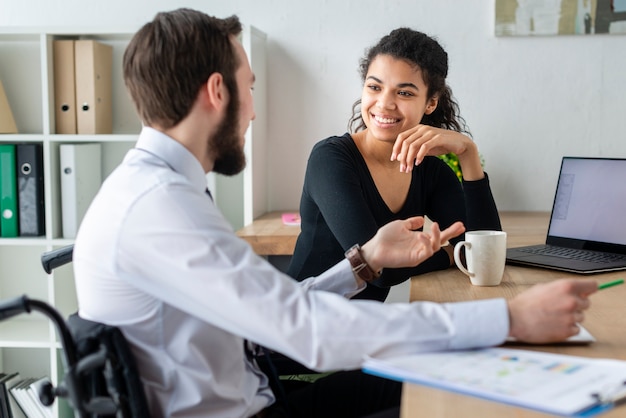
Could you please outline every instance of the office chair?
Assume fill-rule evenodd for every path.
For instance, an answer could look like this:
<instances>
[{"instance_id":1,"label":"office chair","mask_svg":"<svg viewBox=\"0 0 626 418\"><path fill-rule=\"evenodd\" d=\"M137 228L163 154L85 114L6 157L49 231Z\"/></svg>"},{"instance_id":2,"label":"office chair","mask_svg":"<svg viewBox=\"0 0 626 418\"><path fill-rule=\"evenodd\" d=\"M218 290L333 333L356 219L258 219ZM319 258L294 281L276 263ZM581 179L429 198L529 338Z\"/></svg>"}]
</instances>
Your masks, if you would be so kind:
<instances>
[{"instance_id":1,"label":"office chair","mask_svg":"<svg viewBox=\"0 0 626 418\"><path fill-rule=\"evenodd\" d=\"M0 302L0 321L24 313L39 311L53 321L62 345L64 374L56 388L49 381L39 388L39 397L44 405L51 405L57 397L66 398L73 409L77 418L98 417L137 418L150 416L146 398L133 355L124 336L118 328L80 318L77 313L72 314L66 322L57 310L45 302L29 298L26 295ZM72 261L73 245L56 250L44 253L41 259L44 270L49 274L53 269Z\"/></svg>"}]
</instances>

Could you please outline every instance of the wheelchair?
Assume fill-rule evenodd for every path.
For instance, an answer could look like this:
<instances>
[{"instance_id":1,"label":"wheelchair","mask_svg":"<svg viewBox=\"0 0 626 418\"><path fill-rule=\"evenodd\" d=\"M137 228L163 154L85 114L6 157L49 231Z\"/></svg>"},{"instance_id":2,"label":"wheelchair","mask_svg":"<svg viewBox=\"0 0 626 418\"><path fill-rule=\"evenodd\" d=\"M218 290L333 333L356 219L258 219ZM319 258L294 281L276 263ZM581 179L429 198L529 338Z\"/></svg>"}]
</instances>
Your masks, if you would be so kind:
<instances>
[{"instance_id":1,"label":"wheelchair","mask_svg":"<svg viewBox=\"0 0 626 418\"><path fill-rule=\"evenodd\" d=\"M54 324L62 346L64 374L56 388L49 382L40 387L39 396L43 405L51 406L56 398L65 398L73 409L76 418L99 417L132 418L142 418L150 416L146 398L133 355L126 339L118 328L82 318L75 312L66 321L56 309L43 301L31 299L24 295L16 298L0 301L0 321L21 314L37 311L48 317ZM317 375L317 373L279 353L266 351L255 359L261 368L277 385L278 391L283 391L279 382L280 377L288 376ZM73 244L41 254L41 261L44 271L49 274L56 268L71 262L73 254Z\"/></svg>"},{"instance_id":2,"label":"wheelchair","mask_svg":"<svg viewBox=\"0 0 626 418\"><path fill-rule=\"evenodd\" d=\"M150 416L146 398L133 355L125 338L118 328L80 318L77 313L72 314L66 322L56 309L43 301L32 299L25 295L16 298L0 301L0 321L21 314L36 311L48 317L54 324L62 347L64 374L56 387L48 382L39 387L39 397L43 405L51 406L56 398L65 398L73 409L75 418L100 417L131 418L146 417ZM43 253L41 260L44 269L48 274L55 268L72 261L73 245Z\"/></svg>"}]
</instances>

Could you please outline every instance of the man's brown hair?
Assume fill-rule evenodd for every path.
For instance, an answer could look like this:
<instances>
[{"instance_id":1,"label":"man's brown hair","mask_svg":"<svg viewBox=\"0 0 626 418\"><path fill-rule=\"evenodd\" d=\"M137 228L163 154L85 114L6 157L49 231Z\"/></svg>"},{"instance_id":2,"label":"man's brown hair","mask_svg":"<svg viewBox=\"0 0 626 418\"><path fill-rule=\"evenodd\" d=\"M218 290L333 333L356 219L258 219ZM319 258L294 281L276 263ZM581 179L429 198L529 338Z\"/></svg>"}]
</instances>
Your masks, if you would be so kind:
<instances>
[{"instance_id":1,"label":"man's brown hair","mask_svg":"<svg viewBox=\"0 0 626 418\"><path fill-rule=\"evenodd\" d=\"M143 123L148 126L158 126L165 129L175 126L188 115L200 89L212 73L220 73L231 98L237 97L236 70L240 64L230 39L240 34L242 29L239 19L235 16L219 19L191 9L182 8L173 11L158 13L152 21L146 24L134 35L124 54L123 61L124 81Z\"/></svg>"}]
</instances>

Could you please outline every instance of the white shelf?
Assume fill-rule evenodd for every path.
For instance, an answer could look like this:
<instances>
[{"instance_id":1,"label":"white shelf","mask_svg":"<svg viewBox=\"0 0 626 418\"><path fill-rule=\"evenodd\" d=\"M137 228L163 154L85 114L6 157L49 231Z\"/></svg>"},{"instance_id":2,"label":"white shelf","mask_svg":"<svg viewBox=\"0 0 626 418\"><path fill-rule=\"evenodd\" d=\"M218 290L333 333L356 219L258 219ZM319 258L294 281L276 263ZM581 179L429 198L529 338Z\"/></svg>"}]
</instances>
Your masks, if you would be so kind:
<instances>
[{"instance_id":1,"label":"white shelf","mask_svg":"<svg viewBox=\"0 0 626 418\"><path fill-rule=\"evenodd\" d=\"M31 298L45 301L54 306L65 317L78 310L71 266L64 266L47 275L41 267L40 256L45 251L71 244L74 240L62 238L59 148L62 143L98 142L102 144L103 175L108 175L136 141L141 126L122 80L122 58L124 50L134 31L118 31L100 30L87 34L71 28L50 29L32 28L0 28L0 75L20 134L0 134L0 143L41 143L43 150L43 161L46 227L44 236L36 237L0 238L0 299L4 300L26 294ZM56 135L54 123L54 94L52 40L69 37L96 39L113 47L112 105L113 133L105 135ZM50 319L38 312L14 317L0 323L0 371L18 371L25 377L47 374L56 382L61 365L58 353L60 346L55 326ZM71 416L68 411L55 406L56 416Z\"/></svg>"},{"instance_id":2,"label":"white shelf","mask_svg":"<svg viewBox=\"0 0 626 418\"><path fill-rule=\"evenodd\" d=\"M47 245L47 241L44 235L41 237L26 237L8 238L4 238L0 239L0 246L33 246L38 245L43 246Z\"/></svg>"},{"instance_id":3,"label":"white shelf","mask_svg":"<svg viewBox=\"0 0 626 418\"><path fill-rule=\"evenodd\" d=\"M36 319L22 319L15 317L7 321L0 322L0 346L4 347L45 348L49 348L51 344L50 331L50 325L48 319L43 317Z\"/></svg>"}]
</instances>

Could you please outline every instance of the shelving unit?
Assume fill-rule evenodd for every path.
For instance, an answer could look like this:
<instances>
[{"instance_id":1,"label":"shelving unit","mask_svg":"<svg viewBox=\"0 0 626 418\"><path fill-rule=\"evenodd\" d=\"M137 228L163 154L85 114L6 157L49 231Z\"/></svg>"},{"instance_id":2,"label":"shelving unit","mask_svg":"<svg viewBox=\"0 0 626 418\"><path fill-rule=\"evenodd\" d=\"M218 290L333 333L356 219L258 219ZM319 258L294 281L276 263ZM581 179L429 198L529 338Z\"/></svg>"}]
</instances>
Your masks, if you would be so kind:
<instances>
[{"instance_id":1,"label":"shelving unit","mask_svg":"<svg viewBox=\"0 0 626 418\"><path fill-rule=\"evenodd\" d=\"M122 79L122 59L124 51L135 30L121 31L107 29L86 31L82 29L62 28L0 28L0 74L19 134L0 134L0 143L19 143L34 142L43 144L45 209L45 235L40 237L0 238L0 300L27 294L31 298L44 300L54 306L65 316L77 311L73 272L71 266L64 266L47 275L41 267L40 256L43 252L70 244L73 240L62 238L59 154L59 146L64 143L98 142L102 144L102 176L103 180L117 166L127 151L134 146L141 126ZM113 104L113 133L109 135L55 135L53 65L52 43L56 39L93 39L113 46L112 100ZM208 176L209 185L218 204L236 230L255 217L267 210L265 177L266 105L265 34L245 24L241 40L256 75L255 92L256 120L246 134L246 151L248 162L245 172L232 178L212 174ZM53 324L41 314L34 313L30 315L22 315L0 323L0 371L9 372L17 371L23 376L50 376L55 384L61 371L59 344ZM67 409L55 403L56 416L72 416Z\"/></svg>"},{"instance_id":2,"label":"shelving unit","mask_svg":"<svg viewBox=\"0 0 626 418\"><path fill-rule=\"evenodd\" d=\"M267 153L267 94L266 34L252 26L245 26L242 35L241 42L247 54L256 79L253 93L256 116L245 135L245 151L247 159L247 165L245 170L236 176L228 177L213 174L209 174L209 185L218 206L236 231L244 226L252 223L254 219L267 212L269 208L267 180L268 176Z\"/></svg>"}]
</instances>

